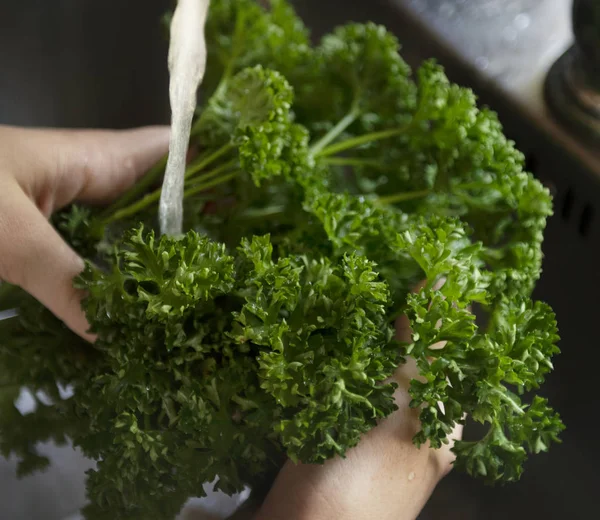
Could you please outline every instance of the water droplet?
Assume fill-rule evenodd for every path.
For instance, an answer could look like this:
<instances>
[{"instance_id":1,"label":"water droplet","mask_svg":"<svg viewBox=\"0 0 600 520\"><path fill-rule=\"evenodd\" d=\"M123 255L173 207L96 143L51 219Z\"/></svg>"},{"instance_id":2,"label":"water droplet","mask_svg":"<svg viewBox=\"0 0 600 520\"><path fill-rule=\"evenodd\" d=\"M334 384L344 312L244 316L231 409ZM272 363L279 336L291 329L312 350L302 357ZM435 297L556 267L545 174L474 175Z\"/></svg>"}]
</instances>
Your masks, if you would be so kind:
<instances>
[{"instance_id":1,"label":"water droplet","mask_svg":"<svg viewBox=\"0 0 600 520\"><path fill-rule=\"evenodd\" d=\"M17 399L15 400L14 405L19 411L23 415L27 415L36 411L37 407L37 403L32 393L29 389L25 388L21 388L20 393Z\"/></svg>"},{"instance_id":2,"label":"water droplet","mask_svg":"<svg viewBox=\"0 0 600 520\"><path fill-rule=\"evenodd\" d=\"M60 397L64 400L68 399L74 395L74 389L72 386L68 385L69 386L64 386L60 383L56 383L59 391Z\"/></svg>"},{"instance_id":3,"label":"water droplet","mask_svg":"<svg viewBox=\"0 0 600 520\"><path fill-rule=\"evenodd\" d=\"M515 17L514 21L514 25L518 30L522 30L526 29L530 26L531 20L530 16L528 14L524 13L520 13Z\"/></svg>"},{"instance_id":4,"label":"water droplet","mask_svg":"<svg viewBox=\"0 0 600 520\"><path fill-rule=\"evenodd\" d=\"M39 401L43 404L47 406L52 406L55 404L52 400L47 394L40 390L38 390L35 394L35 395Z\"/></svg>"},{"instance_id":5,"label":"water droplet","mask_svg":"<svg viewBox=\"0 0 600 520\"><path fill-rule=\"evenodd\" d=\"M475 63L476 67L481 70L486 70L489 66L489 59L484 56L480 56L476 58Z\"/></svg>"},{"instance_id":6,"label":"water droplet","mask_svg":"<svg viewBox=\"0 0 600 520\"><path fill-rule=\"evenodd\" d=\"M0 311L0 321L16 317L18 315L17 311L14 309L12 310Z\"/></svg>"},{"instance_id":7,"label":"water droplet","mask_svg":"<svg viewBox=\"0 0 600 520\"><path fill-rule=\"evenodd\" d=\"M449 18L453 16L456 10L455 6L451 3L449 2L445 2L440 5L439 9L439 13L443 16Z\"/></svg>"}]
</instances>

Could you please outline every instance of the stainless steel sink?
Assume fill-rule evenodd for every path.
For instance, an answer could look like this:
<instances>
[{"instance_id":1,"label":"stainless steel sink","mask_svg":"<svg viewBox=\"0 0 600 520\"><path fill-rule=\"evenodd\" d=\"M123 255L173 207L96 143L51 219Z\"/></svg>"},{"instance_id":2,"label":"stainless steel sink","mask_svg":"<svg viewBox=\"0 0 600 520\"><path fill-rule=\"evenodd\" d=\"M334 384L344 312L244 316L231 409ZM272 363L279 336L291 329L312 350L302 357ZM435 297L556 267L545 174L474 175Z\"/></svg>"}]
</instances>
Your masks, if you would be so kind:
<instances>
[{"instance_id":1,"label":"stainless steel sink","mask_svg":"<svg viewBox=\"0 0 600 520\"><path fill-rule=\"evenodd\" d=\"M297 8L317 36L342 22L371 20L384 24L397 33L404 47L403 54L412 65L433 56L445 65L452 80L473 87L481 100L499 113L507 132L528 156L530 169L556 193L556 214L550 220L546 235L544 272L536 296L551 303L559 317L563 352L544 390L561 413L567 425L563 444L531 460L520 483L492 489L454 472L438 488L420 518L429 519L491 520L509 517L514 520L592 518L596 503L597 471L600 461L590 417L595 413L596 373L600 361L595 321L597 317L596 288L600 288L600 160L596 152L576 138L552 118L543 101L543 81L550 64L571 44L570 0L296 0ZM60 0L3 0L0 9L0 70L11 72L0 74L0 124L121 127L167 121L166 46L161 42L157 19L172 4L169 0L106 1ZM60 497L72 490L73 502L82 500L81 484L52 474L28 482L32 490L20 499L5 464L0 470L0 496L0 518L8 520L58 520L68 509L60 506ZM10 507L23 497L24 506L19 509ZM67 460L63 450L54 456Z\"/></svg>"}]
</instances>

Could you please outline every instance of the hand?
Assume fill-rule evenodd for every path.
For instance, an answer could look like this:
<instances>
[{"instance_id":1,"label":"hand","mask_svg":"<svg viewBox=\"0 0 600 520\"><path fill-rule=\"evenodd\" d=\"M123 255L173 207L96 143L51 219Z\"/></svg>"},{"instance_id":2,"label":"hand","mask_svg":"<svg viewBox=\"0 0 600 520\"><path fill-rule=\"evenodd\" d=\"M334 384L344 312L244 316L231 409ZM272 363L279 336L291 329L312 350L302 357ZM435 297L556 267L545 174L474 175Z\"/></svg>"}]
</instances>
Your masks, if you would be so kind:
<instances>
[{"instance_id":1,"label":"hand","mask_svg":"<svg viewBox=\"0 0 600 520\"><path fill-rule=\"evenodd\" d=\"M83 269L83 262L50 225L48 219L51 214L72 202L100 203L111 201L128 188L168 151L169 128L151 127L127 131L76 131L24 129L0 126L0 280L22 287L48 308L74 331L89 340L94 338L87 333L88 325L80 306L81 294L73 288L73 279Z\"/></svg>"},{"instance_id":2,"label":"hand","mask_svg":"<svg viewBox=\"0 0 600 520\"><path fill-rule=\"evenodd\" d=\"M418 410L409 409L410 398L408 391L411 379L418 377L418 370L414 361L409 359L407 363L399 368L393 379L399 384L395 397L399 409L366 435L356 447L348 452L346 459L335 458L322 465L295 465L289 461L283 468L255 518L260 520L412 520L418 516L437 484L450 470L454 458L449 445L436 451L424 445L419 449L412 442L412 437L419 429ZM404 317L397 322L398 338L403 341L411 340L408 319ZM462 426L457 426L452 439L459 439L462 434Z\"/></svg>"}]
</instances>

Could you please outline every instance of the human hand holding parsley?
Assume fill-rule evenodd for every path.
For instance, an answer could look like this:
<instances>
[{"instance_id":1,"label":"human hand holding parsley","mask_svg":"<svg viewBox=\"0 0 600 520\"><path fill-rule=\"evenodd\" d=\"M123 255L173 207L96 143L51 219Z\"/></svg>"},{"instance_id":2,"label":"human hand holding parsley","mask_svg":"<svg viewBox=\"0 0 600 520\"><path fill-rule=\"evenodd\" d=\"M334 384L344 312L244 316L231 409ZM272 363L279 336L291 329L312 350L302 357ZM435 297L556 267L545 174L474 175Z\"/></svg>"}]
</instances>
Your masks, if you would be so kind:
<instances>
[{"instance_id":1,"label":"human hand holding parsley","mask_svg":"<svg viewBox=\"0 0 600 520\"><path fill-rule=\"evenodd\" d=\"M386 469L390 482L422 484L423 501L441 473L409 471L404 456L411 453L427 466L445 451L430 459L425 446L446 451L467 416L485 426L480 439L454 442L455 468L492 483L518 481L528 455L546 451L564 428L559 417L537 391L551 369L559 335L552 309L530 297L541 271L543 230L553 207L549 192L524 167L524 157L506 137L494 112L478 107L473 92L449 82L440 66L429 60L414 75L399 55L397 38L375 24L347 24L312 46L306 29L285 0L272 0L267 8L252 0L214 0L206 26L208 58L201 107L192 125L190 143L198 152L184 172L183 236L157 236L157 211L164 160L107 208L73 205L53 217L54 226L87 263L75 283L87 295L82 304L96 340L91 348L22 291L13 295L19 317L0 322L0 365L5 391L0 415L1 449L18 457L23 475L49 463L35 451L38 441L69 438L99 464L87 481L89 503L83 512L88 520L170 519L209 481L230 495L250 485L258 495L275 481L274 491L306 481L320 484L301 488L299 502L317 507L343 490L347 469L370 476L384 461L398 461L398 474ZM55 396L54 406L40 406L34 415L21 418L12 407L18 384ZM382 455L389 440L384 428L398 420L416 447L405 444L392 456ZM404 314L413 332L409 342L396 342L394 324ZM407 371L414 359L409 388L392 384L393 373ZM65 400L58 395L56 383L73 387L73 395ZM266 498L265 514L276 514L279 501ZM358 484L339 501L339 509L348 513L344 500L359 492Z\"/></svg>"},{"instance_id":2,"label":"human hand holding parsley","mask_svg":"<svg viewBox=\"0 0 600 520\"><path fill-rule=\"evenodd\" d=\"M107 203L126 191L166 153L168 145L169 127L152 127L126 131L78 131L34 129L0 126L0 275L0 280L21 286L45 305L78 334L89 339L87 322L80 305L81 292L73 288L73 278L83 270L83 261L64 241L48 221L53 213L76 201L91 204Z\"/></svg>"},{"instance_id":3,"label":"human hand holding parsley","mask_svg":"<svg viewBox=\"0 0 600 520\"><path fill-rule=\"evenodd\" d=\"M417 448L413 442L413 437L420 429L417 409L410 408L409 386L412 379L418 377L418 369L411 359L394 373L393 378L398 385L395 395L398 410L365 435L357 446L348 451L347 458L329 460L323 465L298 465L288 461L281 471L254 520L412 520L418 516L437 484L450 470L455 457L450 450L454 442L462 437L462 425L457 425L451 436L452 442L437 451L424 446ZM410 342L410 332L408 321L404 315L397 322L397 336L401 342Z\"/></svg>"},{"instance_id":4,"label":"human hand holding parsley","mask_svg":"<svg viewBox=\"0 0 600 520\"><path fill-rule=\"evenodd\" d=\"M164 155L168 141L168 128L159 127L140 129L126 132L34 130L0 126L0 248L3 252L0 268L0 279L21 286L37 298L81 336L94 340L87 333L89 326L81 310L80 292L73 288L72 279L83 269L83 262L47 222L50 215L75 201L90 203L111 203ZM256 518L345 519L389 518L396 520L413 518L422 507L436 483L449 470L450 450L420 450L413 445L412 438L417 431L418 415L408 407L408 383L417 373L413 364L402 366L394 376L399 385L396 398L399 409L379 427L370 432L345 460L338 459L321 466L286 464ZM407 319L401 319L398 328L400 341L409 341Z\"/></svg>"}]
</instances>

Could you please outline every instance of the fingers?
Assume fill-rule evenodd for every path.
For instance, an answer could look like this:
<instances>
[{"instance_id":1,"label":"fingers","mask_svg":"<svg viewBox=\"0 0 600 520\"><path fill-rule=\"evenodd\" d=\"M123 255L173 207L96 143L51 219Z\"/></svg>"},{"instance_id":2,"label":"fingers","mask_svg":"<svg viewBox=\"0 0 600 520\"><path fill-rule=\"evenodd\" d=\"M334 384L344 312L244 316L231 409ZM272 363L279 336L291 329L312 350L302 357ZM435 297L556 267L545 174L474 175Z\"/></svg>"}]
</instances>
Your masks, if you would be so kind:
<instances>
[{"instance_id":1,"label":"fingers","mask_svg":"<svg viewBox=\"0 0 600 520\"><path fill-rule=\"evenodd\" d=\"M88 325L80 305L81 293L73 288L73 278L80 273L83 267L83 261L65 243L17 184L0 180L1 207L0 216L0 279L21 287L37 299L74 331L86 339L93 341L94 337L87 333Z\"/></svg>"},{"instance_id":2,"label":"fingers","mask_svg":"<svg viewBox=\"0 0 600 520\"><path fill-rule=\"evenodd\" d=\"M107 202L116 197L132 185L168 151L169 127L150 127L126 131L68 130L48 130L26 129L0 126L0 279L21 287L35 297L76 333L89 340L95 339L87 333L88 325L80 305L81 293L73 288L73 278L81 272L84 263L63 241L46 220L52 212L75 200L91 203Z\"/></svg>"},{"instance_id":3,"label":"fingers","mask_svg":"<svg viewBox=\"0 0 600 520\"><path fill-rule=\"evenodd\" d=\"M0 165L0 169L11 172L25 192L47 216L52 212L75 200L90 203L101 203L110 201L130 187L168 152L169 127L149 127L124 131L82 130L43 130L0 127L0 141L4 157L8 157L9 165Z\"/></svg>"},{"instance_id":4,"label":"fingers","mask_svg":"<svg viewBox=\"0 0 600 520\"><path fill-rule=\"evenodd\" d=\"M397 318L395 325L396 327L396 339L403 343L407 343L411 341L412 331L410 326L410 322L407 316L404 314Z\"/></svg>"},{"instance_id":5,"label":"fingers","mask_svg":"<svg viewBox=\"0 0 600 520\"><path fill-rule=\"evenodd\" d=\"M453 431L449 436L450 443L438 449L431 452L430 461L437 468L435 473L442 477L446 475L450 472L455 456L450 450L455 441L462 439L463 427L461 424L456 424ZM395 381L398 383L400 388L408 389L412 379L416 379L425 382L425 379L419 374L419 370L414 359L408 356L405 364L399 366L394 376ZM410 325L410 321L406 315L402 315L396 321L396 338L402 342L411 342L412 330ZM446 345L447 341L442 341L429 346L430 350L442 350ZM441 278L433 287L434 291L442 288L445 282L445 278ZM426 281L421 281L413 290L413 292L418 292L426 285ZM443 404L439 403L442 410L443 410Z\"/></svg>"},{"instance_id":6,"label":"fingers","mask_svg":"<svg viewBox=\"0 0 600 520\"><path fill-rule=\"evenodd\" d=\"M120 132L93 132L81 134L81 149L85 151L84 157L80 160L84 162L83 174L85 181L77 198L83 201L92 203L110 201L130 187L167 153L169 141L169 127L152 127ZM75 163L70 169L79 166ZM77 141L69 141L73 144Z\"/></svg>"}]
</instances>

